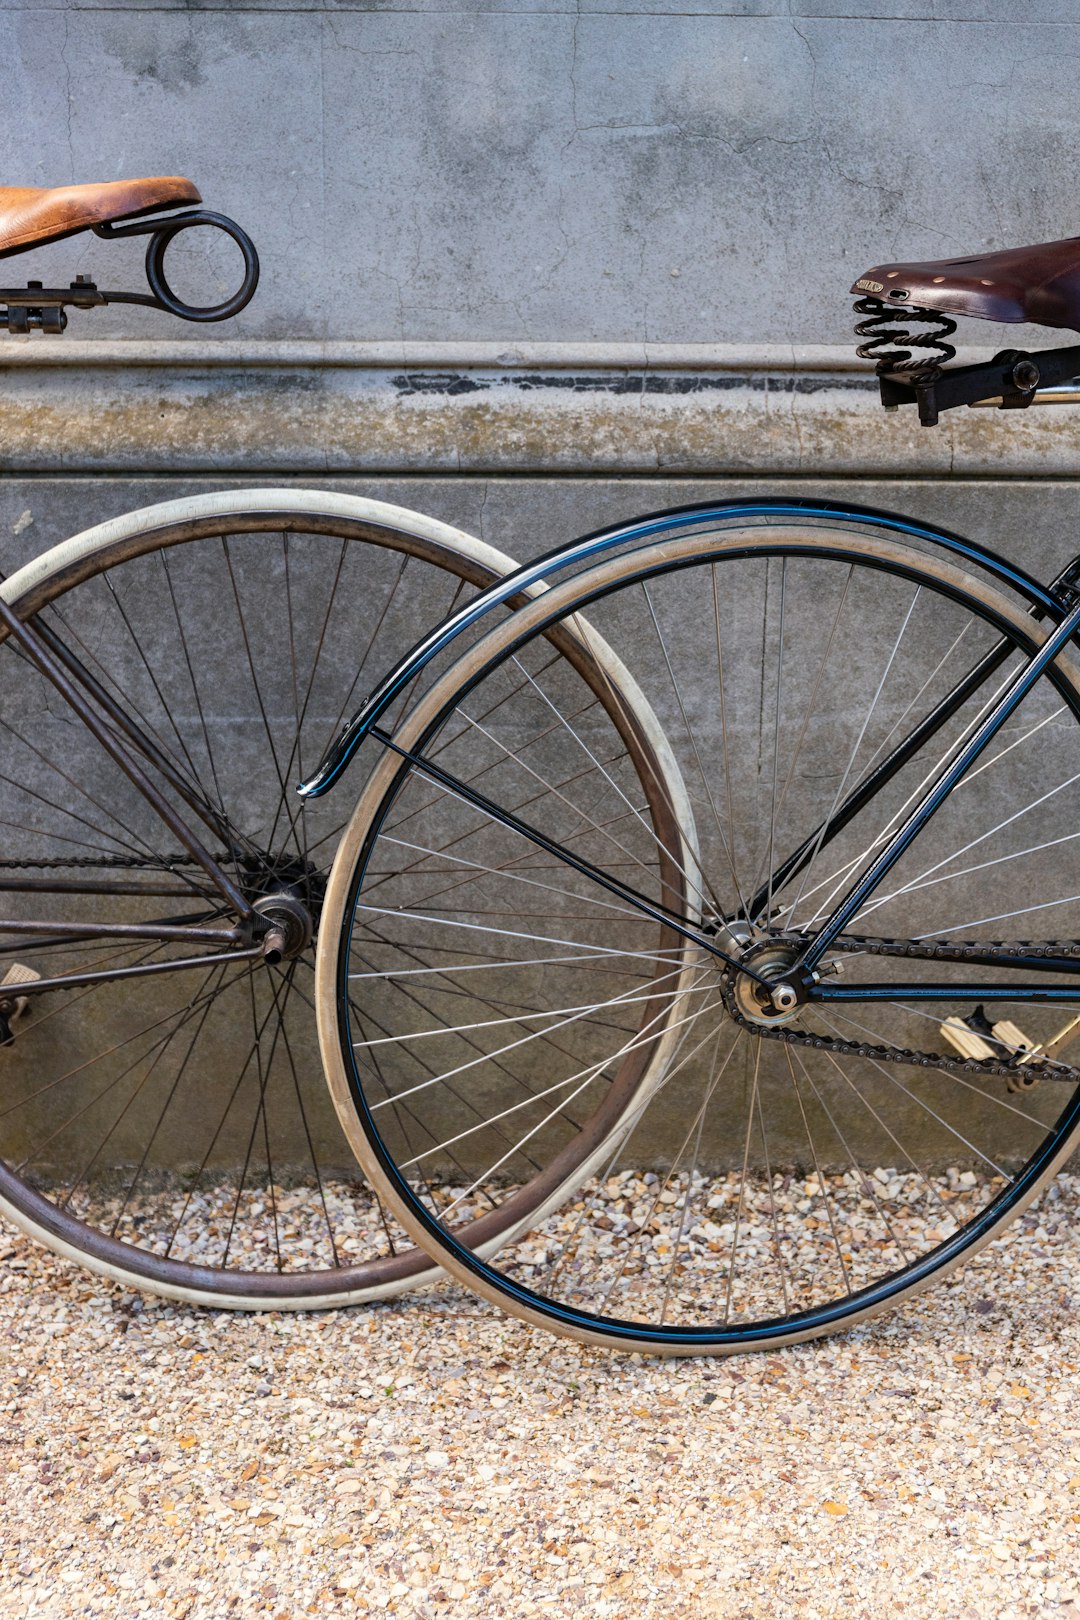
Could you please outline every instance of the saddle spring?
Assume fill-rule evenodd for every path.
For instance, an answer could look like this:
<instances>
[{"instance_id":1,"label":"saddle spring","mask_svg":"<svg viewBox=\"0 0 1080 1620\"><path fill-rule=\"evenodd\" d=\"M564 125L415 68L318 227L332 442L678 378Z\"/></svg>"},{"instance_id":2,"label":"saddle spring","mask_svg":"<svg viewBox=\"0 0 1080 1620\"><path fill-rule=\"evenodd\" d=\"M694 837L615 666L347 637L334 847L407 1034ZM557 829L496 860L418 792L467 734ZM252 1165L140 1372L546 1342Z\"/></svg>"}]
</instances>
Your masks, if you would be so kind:
<instances>
[{"instance_id":1,"label":"saddle spring","mask_svg":"<svg viewBox=\"0 0 1080 1620\"><path fill-rule=\"evenodd\" d=\"M854 303L855 313L866 318L854 327L856 335L867 340L856 348L859 358L875 360L878 374L905 372L917 374L913 380L929 380L939 373L941 365L955 357L956 349L945 340L956 331L956 322L941 313L917 306L901 308L897 305L888 305L874 297L864 297ZM906 322L929 326L936 329L921 332L909 330L907 326L891 325L899 316ZM917 348L936 350L935 354L913 357L912 350ZM889 344L901 345L890 350Z\"/></svg>"}]
</instances>

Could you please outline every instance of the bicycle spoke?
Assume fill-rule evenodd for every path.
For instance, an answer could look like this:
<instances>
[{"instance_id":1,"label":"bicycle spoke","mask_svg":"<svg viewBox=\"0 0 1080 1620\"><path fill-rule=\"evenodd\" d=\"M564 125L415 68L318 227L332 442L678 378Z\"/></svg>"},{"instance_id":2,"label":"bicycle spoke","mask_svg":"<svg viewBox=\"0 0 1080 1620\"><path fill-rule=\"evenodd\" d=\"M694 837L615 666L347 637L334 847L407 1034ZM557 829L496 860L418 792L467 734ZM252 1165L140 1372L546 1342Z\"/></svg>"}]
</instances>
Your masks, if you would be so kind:
<instances>
[{"instance_id":1,"label":"bicycle spoke","mask_svg":"<svg viewBox=\"0 0 1080 1620\"><path fill-rule=\"evenodd\" d=\"M840 804L864 739L898 655L920 595L917 588L905 614L895 641L891 647L837 789L813 851L805 866L802 882L788 911L788 926L794 926L794 914L803 896L805 887L823 843L826 830ZM821 914L819 910L812 922ZM826 900L825 909L830 903Z\"/></svg>"},{"instance_id":2,"label":"bicycle spoke","mask_svg":"<svg viewBox=\"0 0 1080 1620\"><path fill-rule=\"evenodd\" d=\"M119 775L101 745L107 736L131 752L182 823L191 814L213 829L208 851L250 905L306 910L282 962L200 967L192 978L109 979L10 999L14 1043L0 1049L0 1204L39 1224L42 1197L53 1207L42 1234L122 1277L213 1303L372 1295L408 1281L407 1242L354 1171L339 1122L323 1101L311 976L327 876L353 804L347 792L330 807L294 800L293 788L379 674L417 634L485 581L489 555L455 532L369 502L322 495L313 503L277 491L272 512L258 499L198 498L110 524L63 572L35 579L34 613L55 656L84 690L103 737L87 735L20 647L7 647L6 753L0 773L0 889L4 914L17 924L46 913L49 935L13 933L0 940L0 980L12 967L50 980L129 966L165 967L174 952L157 942L70 937L75 925L226 924L234 920L141 790ZM471 1024L465 991L477 974L446 972L466 954L459 947L402 965L443 971L404 982L423 988L413 1015ZM432 891L454 883L461 868L445 860L422 881ZM564 899L534 886L530 910L557 915ZM546 1025L523 994L500 1014ZM497 1046L494 1028L448 1039ZM597 980L625 992L634 974ZM310 926L311 943L291 955L294 940ZM521 881L560 883L557 876L537 871ZM538 933L577 932L547 919ZM524 983L529 968L507 968ZM598 965L616 974L618 957Z\"/></svg>"}]
</instances>

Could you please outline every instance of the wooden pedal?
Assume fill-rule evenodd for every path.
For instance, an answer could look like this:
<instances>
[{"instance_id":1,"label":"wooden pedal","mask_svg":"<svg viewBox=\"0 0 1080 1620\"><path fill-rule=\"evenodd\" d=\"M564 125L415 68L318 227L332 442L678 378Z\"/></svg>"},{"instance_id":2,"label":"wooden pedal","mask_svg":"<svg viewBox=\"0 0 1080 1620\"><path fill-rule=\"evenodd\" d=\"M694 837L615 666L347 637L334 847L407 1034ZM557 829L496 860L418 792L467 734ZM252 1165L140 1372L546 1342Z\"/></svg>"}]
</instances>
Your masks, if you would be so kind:
<instances>
[{"instance_id":1,"label":"wooden pedal","mask_svg":"<svg viewBox=\"0 0 1080 1620\"><path fill-rule=\"evenodd\" d=\"M993 1024L993 1033L996 1040L1009 1047L1017 1054L1025 1053L1034 1049L1036 1043L1029 1039L1017 1025L1009 1021L1002 1021Z\"/></svg>"},{"instance_id":2,"label":"wooden pedal","mask_svg":"<svg viewBox=\"0 0 1080 1620\"><path fill-rule=\"evenodd\" d=\"M940 1027L941 1036L958 1052L966 1059L979 1060L987 1060L997 1055L995 1049L980 1035L970 1028L960 1016L954 1016L945 1020Z\"/></svg>"},{"instance_id":3,"label":"wooden pedal","mask_svg":"<svg viewBox=\"0 0 1080 1620\"><path fill-rule=\"evenodd\" d=\"M1019 1056L1033 1050L1036 1043L1030 1040L1019 1027L1010 1021L1005 1020L989 1025L984 1018L980 1021L986 1024L986 1032L956 1015L945 1020L940 1027L941 1036L966 1059L985 1060L1007 1056ZM971 1018L976 1021L982 1012L981 1007Z\"/></svg>"},{"instance_id":4,"label":"wooden pedal","mask_svg":"<svg viewBox=\"0 0 1080 1620\"><path fill-rule=\"evenodd\" d=\"M37 982L42 976L40 972L25 964L13 963L0 981L0 1045L12 1044L13 1036L11 1023L26 1011L29 999L25 994L19 994L19 986Z\"/></svg>"}]
</instances>

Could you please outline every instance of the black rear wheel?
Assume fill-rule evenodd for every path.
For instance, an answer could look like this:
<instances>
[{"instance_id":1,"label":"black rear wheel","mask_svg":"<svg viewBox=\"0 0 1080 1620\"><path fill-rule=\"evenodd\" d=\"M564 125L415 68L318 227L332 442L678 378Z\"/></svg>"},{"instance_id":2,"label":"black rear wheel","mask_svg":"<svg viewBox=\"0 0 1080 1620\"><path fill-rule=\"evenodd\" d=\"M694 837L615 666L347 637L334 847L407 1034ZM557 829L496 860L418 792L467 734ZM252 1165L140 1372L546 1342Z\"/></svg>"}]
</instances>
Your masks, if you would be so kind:
<instances>
[{"instance_id":1,"label":"black rear wheel","mask_svg":"<svg viewBox=\"0 0 1080 1620\"><path fill-rule=\"evenodd\" d=\"M302 806L293 788L388 663L471 592L510 569L510 559L451 527L382 503L304 491L243 491L158 505L91 530L38 559L3 587L16 612L50 629L150 747L138 757L244 895L285 936L280 962L236 960L22 996L27 975L48 978L133 967L158 968L214 949L134 938L74 939L75 921L119 926L160 921L215 928L233 920L206 876L41 676L9 647L0 651L0 916L56 923L33 937L0 929L0 1004L6 1003L11 1044L0 1046L0 1208L35 1237L113 1277L174 1297L241 1308L317 1306L381 1296L433 1270L363 1182L327 1097L315 1028L315 960L326 882L344 816L340 805Z\"/></svg>"},{"instance_id":2,"label":"black rear wheel","mask_svg":"<svg viewBox=\"0 0 1080 1620\"><path fill-rule=\"evenodd\" d=\"M685 516L644 546L555 587L475 645L406 718L344 835L328 892L325 926L339 946L320 961L325 1055L343 1123L371 1177L414 1237L461 1279L526 1319L602 1345L680 1353L775 1346L846 1326L942 1275L1028 1202L1072 1149L1080 1116L1080 1053L1051 1045L1080 1005L994 1005L981 1056L965 1057L943 1025L975 1011L946 986L1002 979L991 963L1002 942L1052 938L1066 955L1080 952L1074 784L1080 780L1080 692L1072 653L1041 681L822 962L825 983L887 985L884 1000L776 1009L752 975L779 979L1046 631L1000 590L868 528L733 520L688 533ZM665 853L628 794L625 750L610 728L581 723L582 691L571 664L545 665L545 642L579 612L633 673L643 702L664 728L697 826L680 924L695 937L676 987L653 944ZM546 1211L487 1261L472 1251L467 1223L478 1207L504 1208L528 1176L559 1174L582 1097L604 1091L666 998L666 1050L605 1137L603 1154L568 1168ZM939 728L924 724L959 682L998 648L1000 656ZM1034 1067L1001 1025L1051 1048ZM874 774L909 737L917 739L893 773ZM1023 979L1060 987L1070 976L1031 970ZM932 980L944 993L927 1004L913 988Z\"/></svg>"}]
</instances>

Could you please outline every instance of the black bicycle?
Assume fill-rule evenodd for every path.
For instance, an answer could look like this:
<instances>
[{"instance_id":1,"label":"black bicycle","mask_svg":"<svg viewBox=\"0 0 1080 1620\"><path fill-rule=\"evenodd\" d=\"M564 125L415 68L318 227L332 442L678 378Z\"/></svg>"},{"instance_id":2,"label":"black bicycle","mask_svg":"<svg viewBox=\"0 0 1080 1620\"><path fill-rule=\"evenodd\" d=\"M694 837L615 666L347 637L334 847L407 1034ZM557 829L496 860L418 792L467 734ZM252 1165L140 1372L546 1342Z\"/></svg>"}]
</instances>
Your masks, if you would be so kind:
<instances>
[{"instance_id":1,"label":"black bicycle","mask_svg":"<svg viewBox=\"0 0 1080 1620\"><path fill-rule=\"evenodd\" d=\"M468 1285L529 1320L605 1346L683 1353L777 1346L847 1326L941 1277L1024 1208L1072 1152L1080 1123L1080 1074L1068 1047L1080 1023L1080 880L1075 856L1080 775L1080 558L1048 586L963 538L892 514L816 500L733 500L664 512L588 536L490 588L417 646L362 706L301 792L320 804L361 741L374 766L340 845L325 897L317 972L324 1058L342 1124L373 1183L414 1238ZM978 258L874 269L857 282L860 354L875 360L886 407L914 405L927 426L961 403L1025 409L1080 369L1080 346L950 368L952 313L1080 328L1080 239ZM396 721L389 708L436 666L443 671ZM477 1253L475 1235L503 1219L498 1258ZM594 652L599 641L627 671L615 692ZM626 722L645 713L653 743L649 759ZM523 1193L546 1179L551 1196L539 1212Z\"/></svg>"}]
</instances>

